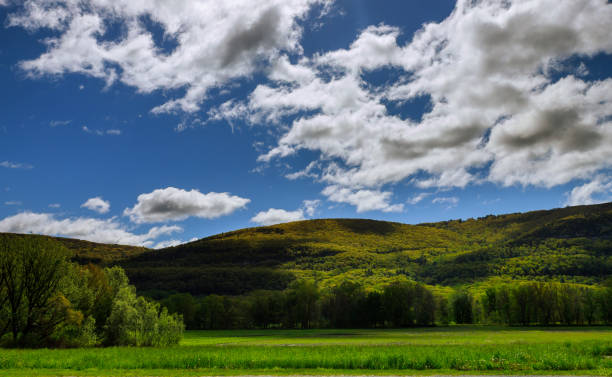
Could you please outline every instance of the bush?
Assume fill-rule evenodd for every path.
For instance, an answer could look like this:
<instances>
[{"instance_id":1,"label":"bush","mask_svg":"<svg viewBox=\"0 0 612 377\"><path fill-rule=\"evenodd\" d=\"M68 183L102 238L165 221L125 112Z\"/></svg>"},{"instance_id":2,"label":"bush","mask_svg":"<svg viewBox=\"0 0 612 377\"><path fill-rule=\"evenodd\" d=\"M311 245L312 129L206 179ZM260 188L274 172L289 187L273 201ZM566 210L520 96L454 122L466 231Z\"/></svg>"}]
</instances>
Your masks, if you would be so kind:
<instances>
[{"instance_id":1,"label":"bush","mask_svg":"<svg viewBox=\"0 0 612 377\"><path fill-rule=\"evenodd\" d=\"M125 286L120 288L114 301L111 312L105 327L105 344L109 345L132 346L165 346L178 344L182 336L184 329L181 316L176 314L169 314L164 307L161 311L158 303L148 301L143 297L137 297L133 286Z\"/></svg>"}]
</instances>

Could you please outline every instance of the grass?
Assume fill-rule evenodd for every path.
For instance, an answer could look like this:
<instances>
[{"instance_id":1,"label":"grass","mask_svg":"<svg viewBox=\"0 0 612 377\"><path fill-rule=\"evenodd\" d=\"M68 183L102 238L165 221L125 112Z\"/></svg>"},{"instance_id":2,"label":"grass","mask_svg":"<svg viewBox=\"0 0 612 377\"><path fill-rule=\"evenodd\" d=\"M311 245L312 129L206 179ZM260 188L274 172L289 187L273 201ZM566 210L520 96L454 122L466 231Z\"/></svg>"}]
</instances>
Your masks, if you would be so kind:
<instances>
[{"instance_id":1,"label":"grass","mask_svg":"<svg viewBox=\"0 0 612 377\"><path fill-rule=\"evenodd\" d=\"M612 327L533 327L523 328L480 326L454 326L450 327L418 328L414 329L372 329L349 330L335 329L313 330L253 330L231 331L187 331L180 345L185 346L214 345L288 345L292 346L305 345L461 345L482 345L533 344L593 341L612 341Z\"/></svg>"},{"instance_id":2,"label":"grass","mask_svg":"<svg viewBox=\"0 0 612 377\"><path fill-rule=\"evenodd\" d=\"M0 376L63 375L177 375L300 374L472 374L551 374L612 375L612 327L591 328L518 329L475 327L453 327L428 329L400 330L218 331L189 331L180 346L167 348L136 348L120 347L88 349L1 350L0 355Z\"/></svg>"}]
</instances>

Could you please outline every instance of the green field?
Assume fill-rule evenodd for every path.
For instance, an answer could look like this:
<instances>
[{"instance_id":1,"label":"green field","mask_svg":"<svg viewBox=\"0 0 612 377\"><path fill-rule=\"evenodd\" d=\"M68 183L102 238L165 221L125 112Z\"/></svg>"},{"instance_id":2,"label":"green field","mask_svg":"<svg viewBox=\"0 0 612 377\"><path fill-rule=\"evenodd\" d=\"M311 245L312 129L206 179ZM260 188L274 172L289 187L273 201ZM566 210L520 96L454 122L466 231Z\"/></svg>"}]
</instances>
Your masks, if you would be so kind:
<instances>
[{"instance_id":1,"label":"green field","mask_svg":"<svg viewBox=\"0 0 612 377\"><path fill-rule=\"evenodd\" d=\"M123 347L74 349L0 350L0 376L58 375L119 376L130 375L144 376L178 375L193 376L197 375L312 374L318 375L341 374L555 374L612 375L612 327L534 328L502 328L467 326L440 328L384 330L315 330L189 331L179 346L167 348L135 348Z\"/></svg>"}]
</instances>

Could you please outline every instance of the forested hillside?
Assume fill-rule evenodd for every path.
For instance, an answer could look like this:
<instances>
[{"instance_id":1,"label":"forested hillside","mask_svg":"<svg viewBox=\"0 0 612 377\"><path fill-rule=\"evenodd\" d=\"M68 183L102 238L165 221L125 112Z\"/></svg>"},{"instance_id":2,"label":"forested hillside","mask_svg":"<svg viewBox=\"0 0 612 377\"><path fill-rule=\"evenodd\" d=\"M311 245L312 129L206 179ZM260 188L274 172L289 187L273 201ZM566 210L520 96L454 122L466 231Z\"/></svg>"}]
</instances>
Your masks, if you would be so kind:
<instances>
[{"instance_id":1,"label":"forested hillside","mask_svg":"<svg viewBox=\"0 0 612 377\"><path fill-rule=\"evenodd\" d=\"M325 219L301 221L264 227L251 228L220 234L175 247L158 250L118 245L106 245L84 241L55 238L75 253L73 260L83 264L92 263L107 266L118 264L125 268L132 282L143 292L188 292L195 295L219 294L235 295L257 290L283 290L294 280L303 278L315 280L321 288L334 286L345 280L355 281L376 290L399 278L421 282L443 292L445 286L468 285L481 289L508 280L571 282L585 284L598 284L612 273L612 203L596 205L569 207L557 209L415 225L360 219Z\"/></svg>"},{"instance_id":2,"label":"forested hillside","mask_svg":"<svg viewBox=\"0 0 612 377\"><path fill-rule=\"evenodd\" d=\"M132 281L143 290L172 290L199 294L240 294L259 289L275 290L283 289L295 278L309 278L315 280L323 287L333 286L344 280L358 281L368 287L379 288L399 277L439 286L472 284L486 287L488 282L508 279L571 282L591 284L600 282L612 273L612 203L598 205L570 207L558 209L416 225L357 219L333 219L311 220L240 230L210 237L176 247L142 253L119 262L127 271Z\"/></svg>"}]
</instances>

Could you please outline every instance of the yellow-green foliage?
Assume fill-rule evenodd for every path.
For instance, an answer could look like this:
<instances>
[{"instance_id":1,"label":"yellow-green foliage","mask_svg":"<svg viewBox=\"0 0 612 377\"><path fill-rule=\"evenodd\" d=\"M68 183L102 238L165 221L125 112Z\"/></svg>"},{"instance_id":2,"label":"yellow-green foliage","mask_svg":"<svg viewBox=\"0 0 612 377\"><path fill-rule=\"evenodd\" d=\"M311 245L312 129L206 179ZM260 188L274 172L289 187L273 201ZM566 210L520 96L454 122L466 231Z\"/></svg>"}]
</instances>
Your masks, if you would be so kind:
<instances>
[{"instance_id":1,"label":"yellow-green foliage","mask_svg":"<svg viewBox=\"0 0 612 377\"><path fill-rule=\"evenodd\" d=\"M389 282L399 278L417 281L433 286L451 286L475 284L494 278L523 281L555 281L596 284L612 272L612 203L598 205L571 207L546 211L538 211L416 225L358 219L318 219L245 229L220 234L175 247L159 250L98 244L75 240L57 239L76 252L75 260L82 263L119 264L125 268L130 278L139 289L189 292L195 295L204 295L212 293L236 295L259 289L282 290L296 278L313 278L324 288L345 280L359 281L370 289L377 289Z\"/></svg>"}]
</instances>

